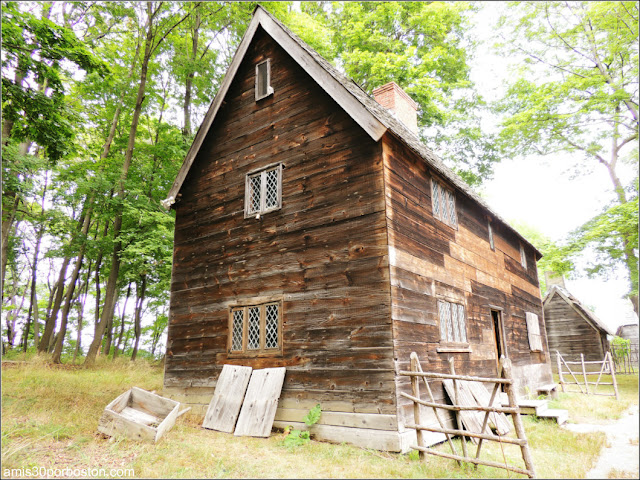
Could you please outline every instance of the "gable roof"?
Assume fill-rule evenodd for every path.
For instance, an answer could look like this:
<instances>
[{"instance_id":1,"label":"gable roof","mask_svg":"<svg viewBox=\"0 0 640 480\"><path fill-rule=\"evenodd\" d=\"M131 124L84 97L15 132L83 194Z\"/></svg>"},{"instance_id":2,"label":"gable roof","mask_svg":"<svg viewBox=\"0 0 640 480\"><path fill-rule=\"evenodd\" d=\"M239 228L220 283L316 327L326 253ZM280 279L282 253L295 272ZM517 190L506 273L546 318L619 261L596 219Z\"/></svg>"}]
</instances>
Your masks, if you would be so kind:
<instances>
[{"instance_id":1,"label":"gable roof","mask_svg":"<svg viewBox=\"0 0 640 480\"><path fill-rule=\"evenodd\" d=\"M542 257L541 253L527 240L489 207L458 175L445 165L439 157L422 143L419 137L410 130L389 111L380 105L355 82L341 73L326 60L262 7L258 5L254 11L252 19L243 37L217 93L198 131L166 199L161 202L166 209L175 202L184 181L197 155L250 44L259 26L272 38L346 111L369 135L377 143L387 131L394 136L420 157L432 168L452 184L461 192L485 208L488 212L534 251L538 259Z\"/></svg>"},{"instance_id":2,"label":"gable roof","mask_svg":"<svg viewBox=\"0 0 640 480\"><path fill-rule=\"evenodd\" d=\"M597 330L607 334L613 335L614 333L608 325L607 325L601 320L590 310L581 304L579 300L572 295L564 288L558 285L553 285L547 293L543 301L543 307L546 307L551 300L553 296L557 294L559 296L577 312L577 313Z\"/></svg>"}]
</instances>

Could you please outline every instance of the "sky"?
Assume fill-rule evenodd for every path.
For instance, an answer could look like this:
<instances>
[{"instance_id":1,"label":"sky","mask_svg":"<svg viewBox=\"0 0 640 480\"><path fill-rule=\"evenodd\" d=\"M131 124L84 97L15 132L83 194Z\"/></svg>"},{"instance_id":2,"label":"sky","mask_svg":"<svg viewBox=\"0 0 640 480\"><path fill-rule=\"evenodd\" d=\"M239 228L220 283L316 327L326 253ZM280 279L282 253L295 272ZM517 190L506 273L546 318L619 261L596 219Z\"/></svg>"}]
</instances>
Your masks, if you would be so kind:
<instances>
[{"instance_id":1,"label":"sky","mask_svg":"<svg viewBox=\"0 0 640 480\"><path fill-rule=\"evenodd\" d=\"M526 158L504 159L496 165L493 179L485 183L479 192L491 207L501 216L511 222L516 221L528 224L555 241L561 241L570 232L597 214L613 197L611 182L604 167L596 168L573 179L567 170L576 159L568 155L558 155L551 158L532 156ZM630 300L621 297L628 291L627 280L613 274L608 280L569 277L565 281L566 288L585 305L593 309L594 313L615 331L617 326L636 321ZM497 99L503 90L503 80L508 77L509 60L492 53L489 47L493 42L491 34L497 30L493 28L503 6L503 2L484 2L472 33L485 43L479 46L472 64L472 77L485 97L490 100ZM634 177L634 168L628 167L621 170L620 175L623 181Z\"/></svg>"}]
</instances>

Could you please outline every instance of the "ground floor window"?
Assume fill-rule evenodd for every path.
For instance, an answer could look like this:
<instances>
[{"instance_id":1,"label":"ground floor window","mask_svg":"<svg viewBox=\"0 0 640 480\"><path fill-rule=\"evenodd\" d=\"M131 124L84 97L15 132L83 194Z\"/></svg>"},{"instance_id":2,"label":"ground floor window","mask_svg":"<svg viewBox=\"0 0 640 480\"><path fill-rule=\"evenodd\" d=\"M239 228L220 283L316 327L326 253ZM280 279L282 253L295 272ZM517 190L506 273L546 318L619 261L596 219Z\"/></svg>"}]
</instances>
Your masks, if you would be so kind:
<instances>
[{"instance_id":1,"label":"ground floor window","mask_svg":"<svg viewBox=\"0 0 640 480\"><path fill-rule=\"evenodd\" d=\"M282 351L282 301L272 301L258 304L235 306L230 309L229 328L229 352L233 354L243 354L278 353Z\"/></svg>"},{"instance_id":2,"label":"ground floor window","mask_svg":"<svg viewBox=\"0 0 640 480\"><path fill-rule=\"evenodd\" d=\"M467 343L466 327L465 310L463 305L442 300L438 300L438 308L440 323L441 341L449 343Z\"/></svg>"}]
</instances>

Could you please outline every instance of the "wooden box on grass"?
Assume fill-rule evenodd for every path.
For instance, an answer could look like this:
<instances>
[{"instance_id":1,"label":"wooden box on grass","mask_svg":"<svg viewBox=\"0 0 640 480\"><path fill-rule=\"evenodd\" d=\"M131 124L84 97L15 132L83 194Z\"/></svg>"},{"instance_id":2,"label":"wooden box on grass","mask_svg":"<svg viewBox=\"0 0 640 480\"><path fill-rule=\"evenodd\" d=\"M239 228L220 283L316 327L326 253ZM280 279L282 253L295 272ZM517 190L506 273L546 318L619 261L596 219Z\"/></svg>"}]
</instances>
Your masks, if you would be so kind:
<instances>
[{"instance_id":1,"label":"wooden box on grass","mask_svg":"<svg viewBox=\"0 0 640 480\"><path fill-rule=\"evenodd\" d=\"M98 431L109 436L121 435L139 441L155 443L161 438L163 434L172 428L178 416L180 403L136 387L133 387L108 404L99 420Z\"/></svg>"}]
</instances>

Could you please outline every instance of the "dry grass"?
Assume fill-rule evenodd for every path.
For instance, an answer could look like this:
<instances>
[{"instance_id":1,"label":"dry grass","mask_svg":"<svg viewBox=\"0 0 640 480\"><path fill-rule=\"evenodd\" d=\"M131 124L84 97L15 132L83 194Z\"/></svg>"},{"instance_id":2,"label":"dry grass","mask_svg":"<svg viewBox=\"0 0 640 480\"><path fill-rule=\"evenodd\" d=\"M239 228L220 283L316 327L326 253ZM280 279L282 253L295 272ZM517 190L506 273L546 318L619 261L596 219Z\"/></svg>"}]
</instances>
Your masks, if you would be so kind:
<instances>
[{"instance_id":1,"label":"dry grass","mask_svg":"<svg viewBox=\"0 0 640 480\"><path fill-rule=\"evenodd\" d=\"M133 468L137 477L160 478L492 478L522 477L503 470L480 466L477 470L468 465L460 467L453 461L429 456L426 462L419 461L416 452L404 455L365 450L349 445L335 445L313 441L303 446L291 448L283 446L283 434L275 434L267 439L240 437L202 429L200 419L185 414L157 445L142 444L120 438L109 440L96 433L98 419L107 403L132 386L162 391L162 368L143 362L100 362L92 369L63 369L49 367L41 358L2 368L2 474L8 469L37 467L54 468ZM581 478L595 463L606 439L603 433L577 434L560 428L553 423L529 417L523 417L538 477L551 478ZM522 466L520 448L508 445L500 445L490 442L484 444L482 457L501 463L505 457L513 465ZM590 407L580 411L581 418L594 414L600 419L604 414ZM581 400L569 395L558 402L582 405ZM637 390L637 377L634 385L625 381L624 390ZM437 449L448 452L448 445L442 444ZM469 444L470 451L475 452L473 444Z\"/></svg>"},{"instance_id":2,"label":"dry grass","mask_svg":"<svg viewBox=\"0 0 640 480\"><path fill-rule=\"evenodd\" d=\"M577 385L566 386L573 393L559 393L557 400L550 400L550 408L567 409L570 413L570 423L581 423L604 424L621 418L623 413L634 404L638 404L638 375L616 375L619 397L617 401L614 396L591 395L575 393L578 389ZM598 386L597 393L613 393L613 388L609 386ZM602 382L611 383L611 375L603 375ZM559 377L554 375L556 383ZM589 380L594 382L596 377Z\"/></svg>"}]
</instances>

